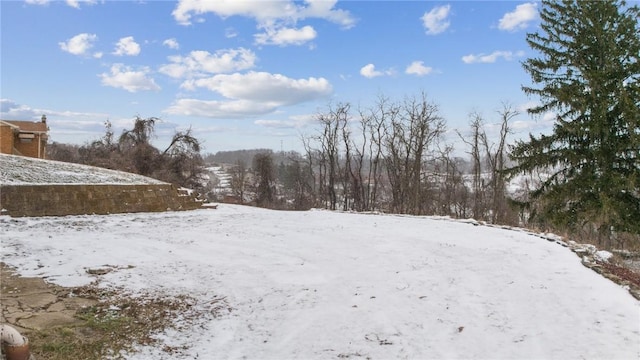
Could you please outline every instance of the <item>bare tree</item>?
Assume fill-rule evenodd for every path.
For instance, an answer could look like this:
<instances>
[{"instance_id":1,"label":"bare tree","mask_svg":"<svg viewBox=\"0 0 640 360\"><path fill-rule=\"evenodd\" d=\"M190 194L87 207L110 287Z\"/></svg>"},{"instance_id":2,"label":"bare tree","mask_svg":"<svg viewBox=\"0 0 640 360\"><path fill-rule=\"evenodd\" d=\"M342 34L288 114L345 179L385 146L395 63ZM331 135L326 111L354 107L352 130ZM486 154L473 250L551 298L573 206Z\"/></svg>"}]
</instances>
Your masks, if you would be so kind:
<instances>
[{"instance_id":1,"label":"bare tree","mask_svg":"<svg viewBox=\"0 0 640 360\"><path fill-rule=\"evenodd\" d=\"M311 144L312 138L310 137L301 136L301 137L305 151L305 158L306 162L304 167L307 176L310 181L310 189L312 200L312 205L316 207L318 196L319 196L318 191L319 186L316 186L317 182L316 176L314 170L314 160L318 159L317 150L313 149Z\"/></svg>"},{"instance_id":2,"label":"bare tree","mask_svg":"<svg viewBox=\"0 0 640 360\"><path fill-rule=\"evenodd\" d=\"M509 103L502 103L502 109L498 111L500 118L500 131L496 142L491 142L486 132L484 121L481 115L477 113L472 113L470 125L471 129L470 137L466 138L458 132L461 139L469 146L472 164L472 185L473 199L472 214L474 218L489 221L493 223L512 223L517 222L517 216L510 212L506 191L506 180L504 174L507 156L507 137L510 132L509 123L518 113Z\"/></svg>"},{"instance_id":3,"label":"bare tree","mask_svg":"<svg viewBox=\"0 0 640 360\"><path fill-rule=\"evenodd\" d=\"M485 186L483 177L483 173L481 149L481 145L486 143L486 134L484 130L484 121L481 115L477 112L470 113L470 123L471 133L469 139L465 138L459 131L458 134L462 141L466 143L470 148L469 153L471 157L472 169L471 168L472 178L472 191L473 195L472 216L476 219L481 220L485 219L486 208L484 204L484 191Z\"/></svg>"},{"instance_id":4,"label":"bare tree","mask_svg":"<svg viewBox=\"0 0 640 360\"><path fill-rule=\"evenodd\" d=\"M135 120L133 129L123 131L118 141L118 148L124 159L128 159L128 165L129 171L144 175L149 177L157 165L156 161L160 152L150 144L154 134L154 129L155 123L160 119L153 117L146 119L138 117Z\"/></svg>"},{"instance_id":5,"label":"bare tree","mask_svg":"<svg viewBox=\"0 0 640 360\"><path fill-rule=\"evenodd\" d=\"M426 158L435 142L444 132L446 128L445 122L438 112L438 107L428 101L424 92L420 98L406 98L399 109L398 116L391 120L389 128L387 129L386 148L388 152L386 158L387 170L392 190L392 211L402 213L422 214L428 212L429 201L426 183Z\"/></svg>"},{"instance_id":6,"label":"bare tree","mask_svg":"<svg viewBox=\"0 0 640 360\"><path fill-rule=\"evenodd\" d=\"M256 202L257 206L268 208L274 207L276 198L275 175L275 171L272 157L270 153L261 153L254 156L253 165L253 172L255 176Z\"/></svg>"},{"instance_id":7,"label":"bare tree","mask_svg":"<svg viewBox=\"0 0 640 360\"><path fill-rule=\"evenodd\" d=\"M248 179L248 172L246 164L243 160L238 160L234 166L229 170L231 177L230 182L230 186L234 196L238 198L241 204L245 202L245 191Z\"/></svg>"},{"instance_id":8,"label":"bare tree","mask_svg":"<svg viewBox=\"0 0 640 360\"><path fill-rule=\"evenodd\" d=\"M340 130L348 120L350 105L341 103L335 108L330 106L328 114L318 114L317 119L322 127L321 134L319 138L320 148L320 162L319 166L320 172L320 184L322 195L326 196L325 200L331 210L336 210L338 201L338 185L343 174L340 164Z\"/></svg>"},{"instance_id":9,"label":"bare tree","mask_svg":"<svg viewBox=\"0 0 640 360\"><path fill-rule=\"evenodd\" d=\"M374 210L378 208L379 193L382 183L383 157L383 146L385 139L385 125L397 116L398 109L394 106L388 106L389 100L385 97L380 95L375 106L366 114L362 111L360 116L363 141L360 158L363 162L365 149L367 152L366 157L369 159L367 175L363 182L366 182L366 186L363 185L364 210ZM367 144L367 136L369 140Z\"/></svg>"},{"instance_id":10,"label":"bare tree","mask_svg":"<svg viewBox=\"0 0 640 360\"><path fill-rule=\"evenodd\" d=\"M311 191L313 179L309 175L308 171L304 170L305 162L301 159L291 159L290 164L280 164L280 180L284 194L291 202L294 210L304 210L309 209L312 205L312 193Z\"/></svg>"},{"instance_id":11,"label":"bare tree","mask_svg":"<svg viewBox=\"0 0 640 360\"><path fill-rule=\"evenodd\" d=\"M438 156L435 160L434 174L438 179L438 190L436 196L437 207L436 214L446 216L451 216L457 218L466 218L469 206L469 192L464 180L462 168L465 164L461 159L453 156L453 146L446 146L440 151Z\"/></svg>"},{"instance_id":12,"label":"bare tree","mask_svg":"<svg viewBox=\"0 0 640 360\"><path fill-rule=\"evenodd\" d=\"M101 138L79 148L78 151L80 158L80 162L84 164L111 169L124 170L131 171L130 167L126 162L113 139L113 132L111 122L107 120L104 124L105 128L105 135Z\"/></svg>"},{"instance_id":13,"label":"bare tree","mask_svg":"<svg viewBox=\"0 0 640 360\"><path fill-rule=\"evenodd\" d=\"M190 188L194 189L203 190L205 184L203 167L204 163L200 155L201 145L199 140L192 135L192 129L184 131L179 131L175 133L170 142L163 152L158 155L158 160L154 161L158 164L157 170L153 171L152 175L158 178Z\"/></svg>"},{"instance_id":14,"label":"bare tree","mask_svg":"<svg viewBox=\"0 0 640 360\"><path fill-rule=\"evenodd\" d=\"M509 123L513 118L519 114L509 103L502 103L502 109L498 111L501 120L500 125L500 131L497 144L489 144L486 134L483 138L487 161L489 166L490 173L491 203L491 223L504 223L508 222L507 216L508 214L508 207L506 193L506 183L504 174L506 154L506 138L510 132ZM512 223L514 219L510 219Z\"/></svg>"},{"instance_id":15,"label":"bare tree","mask_svg":"<svg viewBox=\"0 0 640 360\"><path fill-rule=\"evenodd\" d=\"M48 159L65 162L76 163L81 163L81 159L79 150L80 146L76 145L60 143L56 142L49 143L46 148L46 158Z\"/></svg>"},{"instance_id":16,"label":"bare tree","mask_svg":"<svg viewBox=\"0 0 640 360\"><path fill-rule=\"evenodd\" d=\"M114 134L109 120L105 124L106 132L102 138L78 149L81 162L90 165L131 172L156 178L160 180L202 191L206 184L204 176L203 160L200 155L201 146L199 140L194 137L191 130L176 132L167 148L163 151L159 150L150 143L154 136L154 126L160 119L153 117L145 119L137 117L134 122L133 129L123 131L117 142L114 142Z\"/></svg>"},{"instance_id":17,"label":"bare tree","mask_svg":"<svg viewBox=\"0 0 640 360\"><path fill-rule=\"evenodd\" d=\"M343 210L345 211L351 209L355 202L360 202L358 198L360 194L357 182L357 178L352 167L352 147L351 130L349 126L349 106L347 103L338 117L338 122L342 139L342 143L344 148L344 162L342 174L340 173L343 203Z\"/></svg>"}]
</instances>

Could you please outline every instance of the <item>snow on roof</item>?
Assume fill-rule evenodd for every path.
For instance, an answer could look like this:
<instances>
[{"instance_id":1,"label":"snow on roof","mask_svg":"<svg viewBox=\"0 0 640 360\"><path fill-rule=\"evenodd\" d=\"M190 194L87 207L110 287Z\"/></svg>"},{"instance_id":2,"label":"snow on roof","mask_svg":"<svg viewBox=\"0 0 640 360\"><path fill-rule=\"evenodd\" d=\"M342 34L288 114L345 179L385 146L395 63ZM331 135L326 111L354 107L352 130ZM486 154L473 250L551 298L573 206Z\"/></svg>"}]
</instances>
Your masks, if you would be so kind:
<instances>
[{"instance_id":1,"label":"snow on roof","mask_svg":"<svg viewBox=\"0 0 640 360\"><path fill-rule=\"evenodd\" d=\"M110 184L133 185L156 184L164 184L164 182L151 178L136 174L84 165L57 161L47 160L4 154L0 154L0 185L34 185L57 184Z\"/></svg>"}]
</instances>

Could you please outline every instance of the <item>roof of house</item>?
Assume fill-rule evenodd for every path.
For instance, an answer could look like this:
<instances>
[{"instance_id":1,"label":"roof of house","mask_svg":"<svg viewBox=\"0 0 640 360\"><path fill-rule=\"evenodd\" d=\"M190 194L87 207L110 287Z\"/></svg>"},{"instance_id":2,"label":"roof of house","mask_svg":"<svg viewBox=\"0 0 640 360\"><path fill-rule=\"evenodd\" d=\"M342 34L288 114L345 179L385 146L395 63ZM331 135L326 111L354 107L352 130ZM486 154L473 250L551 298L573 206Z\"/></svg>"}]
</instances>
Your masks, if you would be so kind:
<instances>
[{"instance_id":1,"label":"roof of house","mask_svg":"<svg viewBox=\"0 0 640 360\"><path fill-rule=\"evenodd\" d=\"M21 132L47 132L48 128L46 122L39 121L35 122L31 121L22 121L4 120L0 120L0 122L5 123L10 126L14 127L18 127Z\"/></svg>"}]
</instances>

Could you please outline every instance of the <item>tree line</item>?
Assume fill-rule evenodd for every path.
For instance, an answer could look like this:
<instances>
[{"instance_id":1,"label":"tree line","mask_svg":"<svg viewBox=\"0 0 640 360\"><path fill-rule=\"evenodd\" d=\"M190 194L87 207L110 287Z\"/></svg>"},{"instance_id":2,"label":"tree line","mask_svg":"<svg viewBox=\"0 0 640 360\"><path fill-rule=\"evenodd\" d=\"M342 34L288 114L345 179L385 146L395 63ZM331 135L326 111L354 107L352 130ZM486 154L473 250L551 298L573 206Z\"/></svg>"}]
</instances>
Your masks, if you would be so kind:
<instances>
[{"instance_id":1,"label":"tree line","mask_svg":"<svg viewBox=\"0 0 640 360\"><path fill-rule=\"evenodd\" d=\"M527 111L534 116L551 113L556 117L552 134L533 136L507 145L511 120L519 113L506 102L491 121L500 124L499 134L493 138L487 135L485 117L476 113L469 115L469 132L459 134L469 159L461 159L453 155L453 147L442 140L447 126L436 105L424 93L396 100L380 95L372 108L355 109L348 103L332 104L316 115L317 132L301 136L305 154L290 154L288 161L275 162L271 151L255 153L249 165L246 159L233 166L231 185L240 200L266 207L303 209L317 206L334 210L375 211L421 215L441 215L482 220L494 223L535 227L590 239L604 247L640 246L640 26L640 7L615 0L598 1L542 0L539 30L527 34L526 40L535 54L523 62L523 68L531 76L531 85L523 86L523 92L538 99L540 104ZM156 118L144 119L137 118L133 129L124 131L116 141L108 123L104 138L77 149L78 162L135 172L193 188L201 187L203 164L199 142L190 131L176 133L168 147L161 151L150 144ZM73 157L63 147L54 147L50 150L61 153L53 157ZM517 189L507 190L517 178L520 182Z\"/></svg>"},{"instance_id":2,"label":"tree line","mask_svg":"<svg viewBox=\"0 0 640 360\"><path fill-rule=\"evenodd\" d=\"M254 169L250 172L259 179L267 178L282 186L271 186L287 193L292 208L319 207L335 210L356 211L378 211L417 215L439 215L466 218L470 217L495 223L520 224L519 212L510 207L506 186L507 180L503 172L508 158L506 140L510 131L509 122L518 113L507 103L498 113L501 129L499 137L493 141L487 134L483 117L479 113L472 114L470 122L471 131L467 134L457 133L468 146L469 160L454 156L453 146L443 143L446 123L439 113L438 108L424 93L417 97L409 97L397 102L381 95L372 108L353 111L349 103L339 103L316 115L319 132L302 136L305 153L291 158L288 163L280 163L276 175L271 152L265 152L254 158ZM237 189L247 171L246 164L239 163L232 171L232 188ZM272 165L261 166L265 162Z\"/></svg>"},{"instance_id":3,"label":"tree line","mask_svg":"<svg viewBox=\"0 0 640 360\"><path fill-rule=\"evenodd\" d=\"M523 62L523 68L531 77L532 85L523 87L524 92L539 99L541 103L528 111L532 116L554 113L555 122L552 134L529 137L510 146L506 142L510 121L518 113L506 103L499 112L500 132L496 139L489 139L484 128L485 121L479 113L470 115L470 134L459 134L466 146L472 166L470 173L465 173L452 153L452 147L441 142L446 125L435 104L424 95L396 101L380 96L375 107L354 111L349 103L339 103L316 115L319 132L302 137L306 155L295 164L299 167L296 199L305 199L307 204L334 209L362 211L382 210L397 213L470 217L495 223L531 226L573 234L607 247L629 244L640 245L640 32L638 24L640 9L637 5L629 6L623 1L560 1L542 0L540 30L527 34L526 40L536 55ZM522 179L521 189L513 196L507 195L507 184L515 179Z\"/></svg>"}]
</instances>

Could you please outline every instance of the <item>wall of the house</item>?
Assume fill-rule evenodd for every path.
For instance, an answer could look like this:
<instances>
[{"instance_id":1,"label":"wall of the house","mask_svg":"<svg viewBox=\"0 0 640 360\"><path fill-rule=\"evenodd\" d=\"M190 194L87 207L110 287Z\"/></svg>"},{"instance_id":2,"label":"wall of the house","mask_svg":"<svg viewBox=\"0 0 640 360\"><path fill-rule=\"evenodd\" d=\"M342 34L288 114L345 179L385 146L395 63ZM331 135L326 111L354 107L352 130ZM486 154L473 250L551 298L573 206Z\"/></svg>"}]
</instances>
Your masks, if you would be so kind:
<instances>
[{"instance_id":1,"label":"wall of the house","mask_svg":"<svg viewBox=\"0 0 640 360\"><path fill-rule=\"evenodd\" d=\"M7 154L13 154L13 142L14 138L13 129L9 126L0 124L0 153Z\"/></svg>"},{"instance_id":2,"label":"wall of the house","mask_svg":"<svg viewBox=\"0 0 640 360\"><path fill-rule=\"evenodd\" d=\"M46 140L41 134L35 134L35 137L31 139L20 139L16 133L14 140L14 147L21 155L30 157L39 158L45 158L45 154Z\"/></svg>"},{"instance_id":3,"label":"wall of the house","mask_svg":"<svg viewBox=\"0 0 640 360\"><path fill-rule=\"evenodd\" d=\"M162 184L158 185L20 185L0 186L0 208L7 214L14 217L29 216L56 216L90 214L108 214L138 212L158 212L170 210L190 210L202 207L201 203L193 197L180 194L177 188L169 184Z\"/></svg>"}]
</instances>

